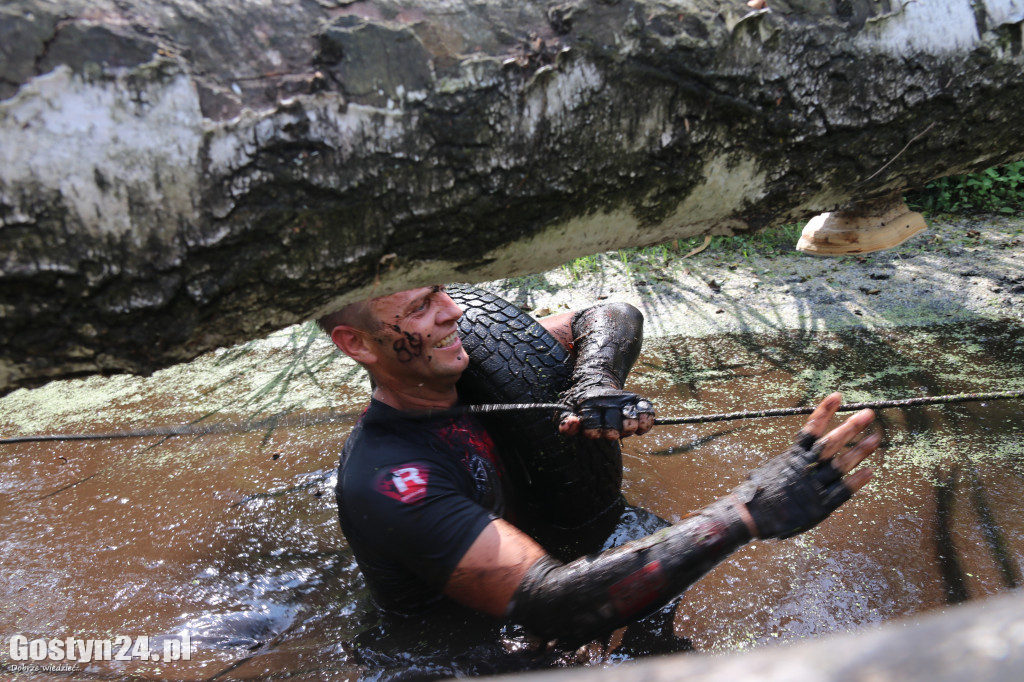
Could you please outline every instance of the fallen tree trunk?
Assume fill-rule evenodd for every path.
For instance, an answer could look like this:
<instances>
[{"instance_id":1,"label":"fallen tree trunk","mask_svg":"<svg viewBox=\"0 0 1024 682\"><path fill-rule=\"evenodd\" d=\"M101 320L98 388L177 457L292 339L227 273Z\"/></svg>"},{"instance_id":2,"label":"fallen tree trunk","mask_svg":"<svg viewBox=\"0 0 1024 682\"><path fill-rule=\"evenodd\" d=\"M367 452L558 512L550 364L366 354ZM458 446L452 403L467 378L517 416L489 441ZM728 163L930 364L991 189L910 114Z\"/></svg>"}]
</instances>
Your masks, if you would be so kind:
<instances>
[{"instance_id":1,"label":"fallen tree trunk","mask_svg":"<svg viewBox=\"0 0 1024 682\"><path fill-rule=\"evenodd\" d=\"M1002 682L1018 678L1024 665L1024 650L1018 633L1024 631L1024 595L1017 593L989 597L939 613L931 613L831 637L814 637L786 646L763 646L726 655L689 653L685 655L656 656L615 666L590 666L538 672L517 677L522 682L699 682L784 680L788 682L866 682L874 680L899 680L903 682ZM490 677L479 682L494 682L508 678Z\"/></svg>"},{"instance_id":2,"label":"fallen tree trunk","mask_svg":"<svg viewBox=\"0 0 1024 682\"><path fill-rule=\"evenodd\" d=\"M924 183L937 176L982 168L1024 157L1024 83L1021 78L1024 0L769 0L770 10L752 11L740 0L395 1L285 0L246 3L137 0L13 0L0 9L0 392L80 373L131 371L144 373L315 315L357 297L435 281L473 281L546 268L582 254L706 233L760 229Z\"/></svg>"}]
</instances>

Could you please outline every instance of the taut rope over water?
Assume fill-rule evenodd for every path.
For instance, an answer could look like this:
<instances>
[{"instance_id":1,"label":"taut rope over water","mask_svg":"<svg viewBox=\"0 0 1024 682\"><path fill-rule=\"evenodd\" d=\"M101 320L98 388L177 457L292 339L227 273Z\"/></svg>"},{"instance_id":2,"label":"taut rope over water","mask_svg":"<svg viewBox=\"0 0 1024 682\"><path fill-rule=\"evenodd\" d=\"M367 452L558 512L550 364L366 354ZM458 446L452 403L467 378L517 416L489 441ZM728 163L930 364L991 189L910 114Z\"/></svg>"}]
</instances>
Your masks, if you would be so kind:
<instances>
[{"instance_id":1,"label":"taut rope over water","mask_svg":"<svg viewBox=\"0 0 1024 682\"><path fill-rule=\"evenodd\" d=\"M181 425L140 430L87 434L49 434L21 436L0 439L0 445L48 441L75 441L151 437L189 436L241 432L286 426L302 427L359 417L362 411L321 415L275 415L259 421L204 425ZM837 412L858 411L865 408L878 409L1024 398L1024 390L1005 392L969 393L895 400L853 403L841 405ZM744 419L763 418L810 414L816 407L806 406L690 416L675 418L655 418L655 425L680 425ZM519 404L489 404L460 406L445 410L411 415L412 418L460 416L464 414L490 414L515 411L548 411L559 412L567 410L567 406L556 403L523 403Z\"/></svg>"},{"instance_id":2,"label":"taut rope over water","mask_svg":"<svg viewBox=\"0 0 1024 682\"><path fill-rule=\"evenodd\" d=\"M77 441L156 437L193 436L244 432L283 427L303 427L355 418L363 414L360 410L352 412L335 412L319 415L302 414L298 415L278 414L256 421L221 423L203 425L187 424L136 430L98 433L57 434L42 434L0 438L0 445L52 441ZM555 403L525 403L521 404L489 404L461 406L441 411L412 414L411 418L460 416L467 413L480 414L517 411L552 411L565 410L566 406Z\"/></svg>"},{"instance_id":3,"label":"taut rope over water","mask_svg":"<svg viewBox=\"0 0 1024 682\"><path fill-rule=\"evenodd\" d=\"M895 407L906 407L937 404L945 404L1010 399L1018 399L1024 397L1024 390L1008 392L974 393L937 396L929 396L907 399L853 403L841 405L837 411L841 412L858 411L862 409L881 409ZM815 410L814 406L783 408L703 415L678 418L655 419L655 425L672 425L713 422L730 420L810 414Z\"/></svg>"}]
</instances>

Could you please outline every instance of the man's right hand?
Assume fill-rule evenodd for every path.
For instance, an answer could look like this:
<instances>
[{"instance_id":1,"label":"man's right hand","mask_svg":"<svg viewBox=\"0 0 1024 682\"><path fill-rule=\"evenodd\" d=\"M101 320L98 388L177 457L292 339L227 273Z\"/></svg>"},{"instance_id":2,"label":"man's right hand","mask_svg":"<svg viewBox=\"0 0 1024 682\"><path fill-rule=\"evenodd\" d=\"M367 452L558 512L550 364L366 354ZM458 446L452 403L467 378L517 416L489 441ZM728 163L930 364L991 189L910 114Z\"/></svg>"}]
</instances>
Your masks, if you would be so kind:
<instances>
[{"instance_id":1,"label":"man's right hand","mask_svg":"<svg viewBox=\"0 0 1024 682\"><path fill-rule=\"evenodd\" d=\"M786 538L808 530L827 517L870 479L872 472L869 467L844 478L848 473L877 448L881 439L878 434L870 434L843 454L838 454L848 441L870 424L874 417L872 410L862 410L823 437L826 426L841 404L841 394L834 393L823 400L809 418L790 449L752 471L745 482L733 490L733 495L744 504L751 517L747 521L755 538Z\"/></svg>"}]
</instances>

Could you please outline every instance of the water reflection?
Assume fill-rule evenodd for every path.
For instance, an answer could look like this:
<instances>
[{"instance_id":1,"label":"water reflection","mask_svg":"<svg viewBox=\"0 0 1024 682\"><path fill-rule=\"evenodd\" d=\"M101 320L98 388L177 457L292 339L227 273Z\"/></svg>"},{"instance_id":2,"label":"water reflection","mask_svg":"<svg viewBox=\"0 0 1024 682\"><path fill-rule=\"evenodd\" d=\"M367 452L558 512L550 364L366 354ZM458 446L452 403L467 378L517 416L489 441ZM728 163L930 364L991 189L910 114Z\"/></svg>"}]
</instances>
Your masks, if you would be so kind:
<instances>
[{"instance_id":1,"label":"water reflection","mask_svg":"<svg viewBox=\"0 0 1024 682\"><path fill-rule=\"evenodd\" d=\"M574 651L542 650L521 631L460 610L432 614L429 620L386 618L376 611L338 527L333 495L335 459L352 421L310 425L280 424L255 432L186 437L5 446L0 455L0 590L0 635L41 638L150 636L155 644L189 633L195 649L190 661L102 661L79 665L79 676L103 680L131 674L150 679L421 679L574 664L606 664L668 650L721 651L826 634L983 596L1020 585L1024 529L1018 503L1024 493L1024 443L1019 401L884 411L879 418L886 437L871 487L815 531L788 542L755 542L689 590L679 603L637 628L618 633L608 642ZM655 398L664 416L808 404L836 387L851 401L980 390L1019 390L1024 349L1019 328L986 323L948 328L663 339L648 344L632 385ZM327 345L295 331L288 343L247 345L149 378L88 379L13 394L0 401L0 426L4 433L104 431L214 420L242 420L282 411L316 415L328 410L358 413L367 393L352 365L338 360ZM666 428L627 442L625 495L632 504L673 521L728 490L758 461L787 447L801 417Z\"/></svg>"}]
</instances>

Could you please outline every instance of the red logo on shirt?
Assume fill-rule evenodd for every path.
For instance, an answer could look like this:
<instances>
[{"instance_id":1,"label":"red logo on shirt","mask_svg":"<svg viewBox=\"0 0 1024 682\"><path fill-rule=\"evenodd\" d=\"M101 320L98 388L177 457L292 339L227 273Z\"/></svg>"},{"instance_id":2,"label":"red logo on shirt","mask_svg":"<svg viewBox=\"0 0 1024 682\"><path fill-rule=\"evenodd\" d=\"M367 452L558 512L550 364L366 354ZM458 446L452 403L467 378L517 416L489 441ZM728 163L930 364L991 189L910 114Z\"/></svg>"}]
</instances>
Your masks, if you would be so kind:
<instances>
[{"instance_id":1,"label":"red logo on shirt","mask_svg":"<svg viewBox=\"0 0 1024 682\"><path fill-rule=\"evenodd\" d=\"M378 481L377 488L379 492L407 504L413 504L419 501L425 496L429 479L429 468L425 465L418 463L411 463L383 473Z\"/></svg>"}]
</instances>

